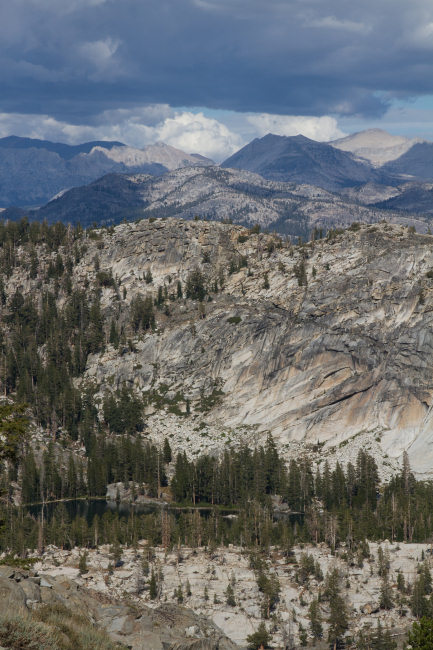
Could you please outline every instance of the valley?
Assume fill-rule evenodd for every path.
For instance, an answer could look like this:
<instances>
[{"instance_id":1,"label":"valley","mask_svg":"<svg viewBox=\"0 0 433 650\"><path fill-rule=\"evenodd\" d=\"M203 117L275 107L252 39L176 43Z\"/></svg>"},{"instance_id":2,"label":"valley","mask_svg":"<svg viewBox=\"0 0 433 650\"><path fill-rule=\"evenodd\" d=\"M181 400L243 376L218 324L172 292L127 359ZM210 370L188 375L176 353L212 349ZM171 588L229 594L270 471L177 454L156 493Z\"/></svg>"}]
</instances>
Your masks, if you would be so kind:
<instances>
[{"instance_id":1,"label":"valley","mask_svg":"<svg viewBox=\"0 0 433 650\"><path fill-rule=\"evenodd\" d=\"M427 216L377 209L378 197L391 201L404 194L372 184L335 193L312 186L264 179L255 173L211 166L187 167L160 175L109 175L88 186L71 190L30 216L46 214L48 221L10 220L0 225L0 389L4 397L0 405L0 562L0 586L21 609L15 626L46 624L55 637L59 606L67 620L79 617L83 636L89 623L101 643L159 650L228 650L259 647L260 639L273 648L323 647L342 642L348 647L402 648L413 621L430 612L431 474L432 342L431 331L433 244ZM102 205L108 220L105 226L63 225L73 213L94 217ZM135 219L113 225L122 206Z\"/></svg>"},{"instance_id":2,"label":"valley","mask_svg":"<svg viewBox=\"0 0 433 650\"><path fill-rule=\"evenodd\" d=\"M0 650L433 650L433 3L427 0L351 2L336 0L14 0L0 5Z\"/></svg>"}]
</instances>

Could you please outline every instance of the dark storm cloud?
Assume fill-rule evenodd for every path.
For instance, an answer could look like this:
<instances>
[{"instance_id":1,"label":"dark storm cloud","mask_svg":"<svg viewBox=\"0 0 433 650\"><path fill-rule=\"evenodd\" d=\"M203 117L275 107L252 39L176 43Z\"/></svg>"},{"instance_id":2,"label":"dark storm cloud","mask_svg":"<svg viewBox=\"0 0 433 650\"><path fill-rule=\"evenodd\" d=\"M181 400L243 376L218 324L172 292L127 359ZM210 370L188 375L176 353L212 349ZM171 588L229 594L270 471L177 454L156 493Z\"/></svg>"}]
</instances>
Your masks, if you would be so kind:
<instances>
[{"instance_id":1,"label":"dark storm cloud","mask_svg":"<svg viewBox=\"0 0 433 650\"><path fill-rule=\"evenodd\" d=\"M194 106L285 114L360 114L366 116L381 115L391 98L433 93L433 3L429 0L365 0L358 2L343 0L15 0L0 6L0 112L46 113L68 121L90 120L101 111L150 103L162 103L174 106Z\"/></svg>"}]
</instances>

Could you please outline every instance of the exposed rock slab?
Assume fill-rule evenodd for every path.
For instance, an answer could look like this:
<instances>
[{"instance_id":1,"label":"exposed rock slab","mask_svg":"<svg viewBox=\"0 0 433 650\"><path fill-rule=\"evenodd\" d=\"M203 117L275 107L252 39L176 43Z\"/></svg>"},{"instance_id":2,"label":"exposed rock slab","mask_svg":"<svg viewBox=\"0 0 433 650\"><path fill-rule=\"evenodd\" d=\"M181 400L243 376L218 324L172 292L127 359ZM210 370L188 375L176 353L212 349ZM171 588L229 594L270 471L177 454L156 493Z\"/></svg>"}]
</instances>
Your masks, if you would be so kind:
<instances>
[{"instance_id":1,"label":"exposed rock slab","mask_svg":"<svg viewBox=\"0 0 433 650\"><path fill-rule=\"evenodd\" d=\"M120 599L116 602L105 593L101 599L101 595L84 588L72 579L60 574L56 576L44 575L40 577L40 585L36 584L34 576L24 575L12 568L1 567L0 578L0 602L6 604L9 608L21 610L36 608L43 604L60 604L72 611L83 615L99 627L106 630L112 639L133 650L235 650L236 646L218 627L205 617L196 614L190 610L173 604L162 605L155 609L151 609L142 604L132 607Z\"/></svg>"},{"instance_id":2,"label":"exposed rock slab","mask_svg":"<svg viewBox=\"0 0 433 650\"><path fill-rule=\"evenodd\" d=\"M368 432L379 438L383 456L398 460L406 449L416 472L430 474L433 466L433 428L431 407L433 402L433 284L426 274L433 266L432 237L408 233L406 228L380 225L347 232L329 241L319 241L302 248L282 247L267 253L270 237L251 234L243 244L238 243L239 229L219 224L169 221L120 227L101 253L101 268L111 268L130 296L155 290L161 284L175 286L177 279L184 282L191 269L200 265L211 284L221 268L225 275L224 291L213 296L200 317L196 304L186 301L173 304L170 317L162 320L158 332L148 333L136 343L136 351L120 356L110 349L90 359L86 376L105 386L128 382L144 392L165 383L173 394L181 390L195 405L203 392L208 395L218 386L223 393L205 420L233 428L245 425L271 431L281 445L325 443L327 448L337 448L353 437ZM241 254L248 258L248 268L227 276L230 259ZM308 286L299 286L293 273L303 257ZM148 267L153 271L153 287L144 285L141 278ZM207 252L212 264L202 264L203 251ZM111 298L107 292L106 303L109 310ZM265 272L270 286L264 289ZM84 265L82 278L90 271Z\"/></svg>"}]
</instances>

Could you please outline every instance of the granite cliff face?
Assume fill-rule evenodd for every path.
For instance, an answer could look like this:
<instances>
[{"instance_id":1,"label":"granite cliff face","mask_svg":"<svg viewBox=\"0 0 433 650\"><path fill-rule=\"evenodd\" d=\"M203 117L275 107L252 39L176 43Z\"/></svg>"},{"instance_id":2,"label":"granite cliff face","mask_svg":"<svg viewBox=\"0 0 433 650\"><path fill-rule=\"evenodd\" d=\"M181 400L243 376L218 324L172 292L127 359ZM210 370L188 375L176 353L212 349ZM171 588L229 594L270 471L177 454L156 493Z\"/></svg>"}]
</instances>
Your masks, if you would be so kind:
<instances>
[{"instance_id":1,"label":"granite cliff face","mask_svg":"<svg viewBox=\"0 0 433 650\"><path fill-rule=\"evenodd\" d=\"M159 393L158 407L148 407L147 434L156 437L171 430L175 444L194 454L201 449L221 449L225 442L272 433L289 456L302 449L320 449L320 456L352 457L360 445L371 450L382 463L384 471L392 469L407 449L415 472L431 476L432 459L433 345L432 321L433 281L426 275L433 267L433 238L390 225L358 226L328 239L294 247L267 234L252 234L243 228L217 223L169 219L120 225L113 232L101 231L99 240L87 239L87 252L74 271L74 285L95 282L94 257L98 253L100 269L112 273L118 286L102 288L102 305L108 317L120 325L128 323L130 303L138 295L157 294L159 287L166 287L168 297L163 308L156 311L156 330L136 335L129 346L120 351L107 344L105 352L90 357L84 380L96 381L102 394L126 383L143 395ZM193 269L200 269L210 292L203 302L175 297L178 279L184 287ZM189 418L178 414L188 400L192 409ZM169 407L177 393L183 396L177 410ZM150 269L154 280L147 285L142 277Z\"/></svg>"},{"instance_id":2,"label":"granite cliff face","mask_svg":"<svg viewBox=\"0 0 433 650\"><path fill-rule=\"evenodd\" d=\"M83 254L72 270L71 288L100 291L106 344L102 352L89 356L84 374L75 379L77 386L95 385L95 402L101 410L104 396L125 384L144 398L146 425L144 434L160 442L168 435L173 447L194 456L204 451L217 453L228 443L261 441L270 431L287 457L306 451L319 458L353 459L361 446L377 457L383 475L389 475L398 465L406 449L416 473L431 477L433 464L433 236L418 234L403 226L386 224L364 225L355 224L345 231L331 231L328 237L297 246L276 236L217 222L171 219L141 220L83 234L77 245ZM29 277L27 253L16 251L19 260L5 286L9 298L18 287L23 294L41 298L40 279ZM155 329L134 329L132 314L138 296L152 296ZM59 254L65 257L71 252L62 246L57 251L37 250L42 275ZM118 347L109 344L109 329L113 321L124 339ZM188 287L194 272L205 296L201 303Z\"/></svg>"}]
</instances>

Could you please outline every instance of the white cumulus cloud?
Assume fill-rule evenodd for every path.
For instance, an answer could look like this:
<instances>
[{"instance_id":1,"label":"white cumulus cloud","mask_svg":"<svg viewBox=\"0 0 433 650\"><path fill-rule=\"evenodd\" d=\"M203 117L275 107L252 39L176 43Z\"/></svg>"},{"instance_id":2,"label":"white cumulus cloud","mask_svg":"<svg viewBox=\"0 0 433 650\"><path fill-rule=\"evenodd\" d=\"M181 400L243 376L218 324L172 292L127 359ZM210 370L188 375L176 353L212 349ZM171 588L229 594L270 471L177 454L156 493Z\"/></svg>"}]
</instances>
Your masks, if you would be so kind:
<instances>
[{"instance_id":1,"label":"white cumulus cloud","mask_svg":"<svg viewBox=\"0 0 433 650\"><path fill-rule=\"evenodd\" d=\"M176 110L166 104L153 104L127 109L113 109L102 112L89 124L74 124L56 119L49 115L9 113L0 113L0 137L12 134L27 137L37 138L76 144L91 140L116 140L138 149L155 142L163 142L189 153L199 153L219 162L228 157L255 137L261 137L269 133L288 136L301 134L318 141L328 141L346 135L339 128L336 120L329 116L316 117L275 115L271 114L229 113L222 112L216 116L206 116L203 111Z\"/></svg>"},{"instance_id":2,"label":"white cumulus cloud","mask_svg":"<svg viewBox=\"0 0 433 650\"><path fill-rule=\"evenodd\" d=\"M58 120L48 115L30 115L7 113L0 113L0 137L12 134L28 137L59 141L75 144L90 140L117 140L134 147L140 148L148 144L161 141L190 153L199 153L219 161L232 154L245 143L241 136L230 130L227 126L215 119L207 117L202 113L194 113L187 111L175 111L166 105L154 105L135 109L122 109L107 111L101 114L94 124L72 124Z\"/></svg>"},{"instance_id":3,"label":"white cumulus cloud","mask_svg":"<svg viewBox=\"0 0 433 650\"><path fill-rule=\"evenodd\" d=\"M221 122L213 118L206 117L203 113L179 112L155 127L154 130L159 140L190 153L200 153L216 160L221 160L234 152L244 144L242 138L237 134L229 130L229 128Z\"/></svg>"}]
</instances>

